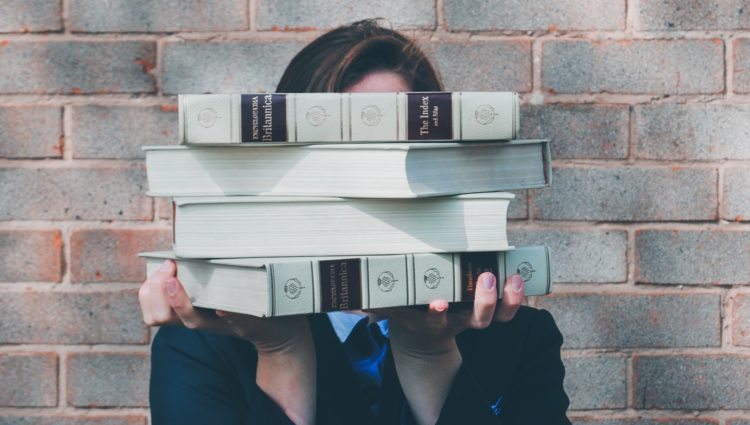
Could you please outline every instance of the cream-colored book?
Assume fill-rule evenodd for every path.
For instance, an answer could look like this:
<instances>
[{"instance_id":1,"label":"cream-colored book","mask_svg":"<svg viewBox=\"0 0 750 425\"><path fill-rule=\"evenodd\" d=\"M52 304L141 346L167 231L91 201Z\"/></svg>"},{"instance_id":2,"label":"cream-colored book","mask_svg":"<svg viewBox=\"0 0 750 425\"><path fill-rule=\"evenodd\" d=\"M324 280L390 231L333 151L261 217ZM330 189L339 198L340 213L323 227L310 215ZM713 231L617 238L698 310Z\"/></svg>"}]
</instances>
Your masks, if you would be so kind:
<instances>
[{"instance_id":1,"label":"cream-colored book","mask_svg":"<svg viewBox=\"0 0 750 425\"><path fill-rule=\"evenodd\" d=\"M482 251L503 251L513 248L507 243L506 218L508 206L514 194L498 192L418 199L375 199L316 197L235 196L219 197L174 197L174 251L177 256L188 258L222 258L288 256L364 255Z\"/></svg>"},{"instance_id":2,"label":"cream-colored book","mask_svg":"<svg viewBox=\"0 0 750 425\"><path fill-rule=\"evenodd\" d=\"M473 301L477 277L486 270L497 275L500 297L506 276L517 273L525 280L524 293L527 297L551 294L552 288L548 249L544 246L528 246L504 252L433 253L345 257L296 257L220 259L206 260L178 258L171 252L153 252L139 254L146 259L147 275L151 276L165 259L175 259L177 264L177 276L185 288L194 306L216 309L265 317L347 310L370 309L425 304L438 299L454 302Z\"/></svg>"},{"instance_id":3,"label":"cream-colored book","mask_svg":"<svg viewBox=\"0 0 750 425\"><path fill-rule=\"evenodd\" d=\"M544 187L550 182L550 149L548 140L514 140L508 142L332 144L301 145L297 144L246 144L215 146L145 146L149 194L156 196L216 196L239 195L331 196L379 198L406 198L429 197L467 193L517 190Z\"/></svg>"},{"instance_id":4,"label":"cream-colored book","mask_svg":"<svg viewBox=\"0 0 750 425\"><path fill-rule=\"evenodd\" d=\"M209 144L275 142L321 143L360 142L509 140L517 137L520 120L520 103L518 94L514 92L393 92L389 93L300 93L278 94L212 94L180 95L178 101L179 137L182 144Z\"/></svg>"}]
</instances>

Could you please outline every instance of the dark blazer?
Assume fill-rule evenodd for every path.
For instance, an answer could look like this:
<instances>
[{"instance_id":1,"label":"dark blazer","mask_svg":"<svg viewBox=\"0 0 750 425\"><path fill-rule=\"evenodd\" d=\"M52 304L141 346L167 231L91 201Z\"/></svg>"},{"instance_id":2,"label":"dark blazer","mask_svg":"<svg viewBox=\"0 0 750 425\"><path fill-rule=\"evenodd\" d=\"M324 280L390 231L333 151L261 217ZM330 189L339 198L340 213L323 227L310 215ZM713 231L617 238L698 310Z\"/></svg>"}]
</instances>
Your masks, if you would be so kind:
<instances>
[{"instance_id":1,"label":"dark blazer","mask_svg":"<svg viewBox=\"0 0 750 425\"><path fill-rule=\"evenodd\" d=\"M562 337L551 315L546 311L522 306L512 321L504 323L495 322L485 330L468 330L458 335L457 342L463 361L441 412L438 424L520 424L543 425L570 424L566 412L569 402L563 388L564 369L560 356ZM150 400L153 425L181 424L291 424L281 410L255 383L257 355L252 344L242 339L177 327L162 327L156 335L152 349ZM318 408L317 424L410 424L413 419L396 374L392 356L389 349L384 367L380 418L374 418L327 315L309 316L315 342L318 362Z\"/></svg>"}]
</instances>

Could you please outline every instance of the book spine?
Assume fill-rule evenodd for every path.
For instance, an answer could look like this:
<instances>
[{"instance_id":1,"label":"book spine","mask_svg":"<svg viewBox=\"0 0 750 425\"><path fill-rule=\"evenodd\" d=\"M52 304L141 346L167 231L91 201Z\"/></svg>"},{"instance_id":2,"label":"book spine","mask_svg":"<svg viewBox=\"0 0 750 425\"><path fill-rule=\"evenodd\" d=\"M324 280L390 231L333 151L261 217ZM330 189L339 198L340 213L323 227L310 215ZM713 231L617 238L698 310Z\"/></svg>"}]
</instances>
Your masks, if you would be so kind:
<instances>
[{"instance_id":1,"label":"book spine","mask_svg":"<svg viewBox=\"0 0 750 425\"><path fill-rule=\"evenodd\" d=\"M211 144L277 142L320 142L333 143L346 142L492 140L508 140L516 138L519 124L519 98L516 92L414 92L410 93L320 93L275 94L179 95L179 135L182 144Z\"/></svg>"},{"instance_id":2,"label":"book spine","mask_svg":"<svg viewBox=\"0 0 750 425\"><path fill-rule=\"evenodd\" d=\"M270 263L268 276L272 297L271 315L275 316L348 310L369 309L427 304L438 299L444 299L450 302L462 302L473 301L478 276L484 272L492 272L498 277L498 293L501 298L505 279L512 274L519 274L525 281L525 296L547 295L552 291L549 252L546 246L528 246L505 252L475 252L451 254L421 254L372 256L304 261Z\"/></svg>"}]
</instances>

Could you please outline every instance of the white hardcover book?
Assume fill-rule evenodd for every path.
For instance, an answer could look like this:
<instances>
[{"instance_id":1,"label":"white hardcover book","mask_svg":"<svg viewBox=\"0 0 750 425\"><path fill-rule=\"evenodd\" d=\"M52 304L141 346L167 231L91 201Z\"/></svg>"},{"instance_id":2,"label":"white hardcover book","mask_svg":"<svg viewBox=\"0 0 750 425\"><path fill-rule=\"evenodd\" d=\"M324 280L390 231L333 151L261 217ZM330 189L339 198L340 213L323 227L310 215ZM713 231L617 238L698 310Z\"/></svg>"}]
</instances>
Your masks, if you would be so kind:
<instances>
[{"instance_id":1,"label":"white hardcover book","mask_svg":"<svg viewBox=\"0 0 750 425\"><path fill-rule=\"evenodd\" d=\"M516 92L392 92L388 93L302 93L276 94L213 94L179 95L178 104L180 141L184 144L212 144L274 142L328 143L359 142L509 140L517 137L520 121L520 100Z\"/></svg>"},{"instance_id":2,"label":"white hardcover book","mask_svg":"<svg viewBox=\"0 0 750 425\"><path fill-rule=\"evenodd\" d=\"M293 196L332 196L378 198L406 198L429 197L467 193L502 191L544 187L550 182L550 149L548 140L516 140L503 143L469 142L465 143L426 143L282 145L250 144L215 146L145 146L149 194L155 196L284 195Z\"/></svg>"},{"instance_id":3,"label":"white hardcover book","mask_svg":"<svg viewBox=\"0 0 750 425\"><path fill-rule=\"evenodd\" d=\"M294 125L295 140L291 141L302 142L331 141L341 142L346 140L344 136L343 117L348 114L344 107L342 96L332 96L327 93L294 94L295 111L293 123L288 123L288 127ZM270 140L274 141L285 141L283 140ZM286 113L282 113L285 118Z\"/></svg>"},{"instance_id":4,"label":"white hardcover book","mask_svg":"<svg viewBox=\"0 0 750 425\"><path fill-rule=\"evenodd\" d=\"M141 253L146 259L147 275L151 276L167 258L177 262L177 277L183 285L194 306L228 311L265 317L326 312L344 310L372 309L423 304L439 299L451 302L473 302L477 277L486 270L493 273L498 277L498 293L501 298L505 277L518 273L525 280L524 291L525 296L538 296L552 293L549 253L546 246L528 246L505 252L434 253L346 257L291 257L220 259L207 260L179 258L171 252L157 252Z\"/></svg>"},{"instance_id":5,"label":"white hardcover book","mask_svg":"<svg viewBox=\"0 0 750 425\"><path fill-rule=\"evenodd\" d=\"M479 251L503 251L512 248L507 244L506 217L508 205L514 194L497 192L419 199L373 199L314 197L237 196L223 197L174 197L174 251L177 256L188 258L224 258L280 256L365 255Z\"/></svg>"},{"instance_id":6,"label":"white hardcover book","mask_svg":"<svg viewBox=\"0 0 750 425\"><path fill-rule=\"evenodd\" d=\"M404 140L403 136L400 136L399 115L399 99L391 93L353 93L344 98L349 102L348 110L350 115L348 130L350 134L348 140L354 142L381 141L393 141Z\"/></svg>"}]
</instances>

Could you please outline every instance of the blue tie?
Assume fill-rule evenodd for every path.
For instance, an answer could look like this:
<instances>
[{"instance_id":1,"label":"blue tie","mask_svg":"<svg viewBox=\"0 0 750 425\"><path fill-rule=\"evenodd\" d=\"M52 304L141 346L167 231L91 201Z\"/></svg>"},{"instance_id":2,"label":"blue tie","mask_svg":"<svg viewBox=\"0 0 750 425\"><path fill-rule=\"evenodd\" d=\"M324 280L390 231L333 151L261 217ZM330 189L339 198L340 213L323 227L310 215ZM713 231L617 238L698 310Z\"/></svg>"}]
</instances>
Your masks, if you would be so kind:
<instances>
[{"instance_id":1,"label":"blue tie","mask_svg":"<svg viewBox=\"0 0 750 425\"><path fill-rule=\"evenodd\" d=\"M386 351L385 338L376 323L368 324L369 318L365 317L358 321L344 343L345 352L354 370L356 376L364 391L373 413L377 415L380 390L382 383L382 367Z\"/></svg>"}]
</instances>

